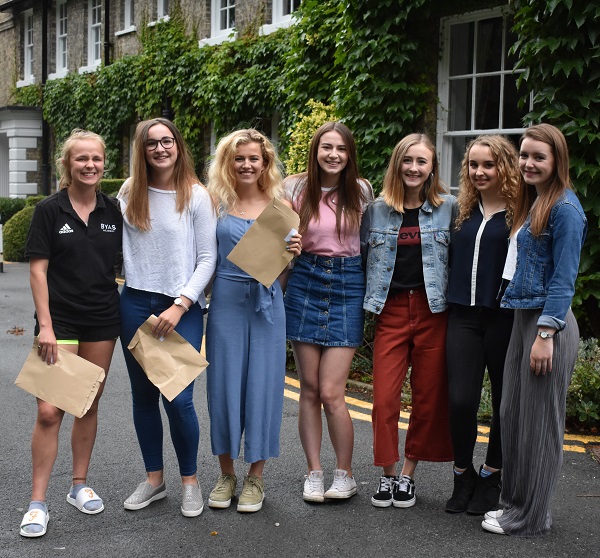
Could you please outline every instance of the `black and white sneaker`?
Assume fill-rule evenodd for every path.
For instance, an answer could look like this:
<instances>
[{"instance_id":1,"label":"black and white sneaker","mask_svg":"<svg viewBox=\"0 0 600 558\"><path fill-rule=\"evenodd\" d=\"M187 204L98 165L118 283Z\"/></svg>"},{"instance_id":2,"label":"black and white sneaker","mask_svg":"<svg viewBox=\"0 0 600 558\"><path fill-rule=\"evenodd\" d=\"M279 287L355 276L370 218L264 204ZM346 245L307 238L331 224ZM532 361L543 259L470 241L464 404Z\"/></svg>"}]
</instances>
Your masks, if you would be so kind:
<instances>
[{"instance_id":1,"label":"black and white sneaker","mask_svg":"<svg viewBox=\"0 0 600 558\"><path fill-rule=\"evenodd\" d=\"M406 475L402 475L394 484L392 499L393 507L406 508L414 506L416 502L415 484L412 478Z\"/></svg>"},{"instance_id":2,"label":"black and white sneaker","mask_svg":"<svg viewBox=\"0 0 600 558\"><path fill-rule=\"evenodd\" d=\"M372 505L376 507L389 507L392 505L393 495L392 497L394 485L398 481L398 477L392 476L381 476L379 480L379 486L377 492L372 496L371 501Z\"/></svg>"}]
</instances>

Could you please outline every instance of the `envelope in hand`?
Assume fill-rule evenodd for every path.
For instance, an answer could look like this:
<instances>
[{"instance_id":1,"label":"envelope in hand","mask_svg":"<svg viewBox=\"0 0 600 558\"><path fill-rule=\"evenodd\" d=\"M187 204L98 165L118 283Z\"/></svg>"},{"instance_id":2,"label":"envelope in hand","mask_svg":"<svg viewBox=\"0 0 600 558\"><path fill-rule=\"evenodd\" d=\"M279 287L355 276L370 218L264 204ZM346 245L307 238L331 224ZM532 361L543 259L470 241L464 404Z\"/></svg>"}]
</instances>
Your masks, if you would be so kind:
<instances>
[{"instance_id":1,"label":"envelope in hand","mask_svg":"<svg viewBox=\"0 0 600 558\"><path fill-rule=\"evenodd\" d=\"M293 254L287 250L287 240L296 233L299 226L299 217L294 211L279 200L273 199L262 212L226 258L265 286L269 288L293 258Z\"/></svg>"},{"instance_id":2,"label":"envelope in hand","mask_svg":"<svg viewBox=\"0 0 600 558\"><path fill-rule=\"evenodd\" d=\"M128 348L145 372L149 379L170 402L189 385L209 364L204 357L189 343L175 331L162 339L158 339L151 333L151 328L157 318L153 314L137 330L128 346Z\"/></svg>"},{"instance_id":3,"label":"envelope in hand","mask_svg":"<svg viewBox=\"0 0 600 558\"><path fill-rule=\"evenodd\" d=\"M17 386L37 397L79 418L83 417L91 406L105 377L105 371L100 367L58 346L58 358L56 363L49 365L38 356L38 344L37 338L15 382Z\"/></svg>"}]
</instances>

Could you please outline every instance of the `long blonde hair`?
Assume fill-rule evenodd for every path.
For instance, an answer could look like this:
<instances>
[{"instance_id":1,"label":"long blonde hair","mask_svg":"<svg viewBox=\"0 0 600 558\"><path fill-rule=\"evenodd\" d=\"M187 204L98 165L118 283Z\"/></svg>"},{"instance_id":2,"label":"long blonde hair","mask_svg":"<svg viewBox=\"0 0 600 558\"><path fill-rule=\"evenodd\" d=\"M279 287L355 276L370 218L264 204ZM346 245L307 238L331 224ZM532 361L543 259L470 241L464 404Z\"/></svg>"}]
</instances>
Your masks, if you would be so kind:
<instances>
[{"instance_id":1,"label":"long blonde hair","mask_svg":"<svg viewBox=\"0 0 600 558\"><path fill-rule=\"evenodd\" d=\"M408 149L415 145L422 144L432 152L432 172L425 182L419 194L422 202L427 201L434 207L439 207L444 201L441 196L447 192L439 177L439 167L435 147L429 138L425 134L414 133L405 137L395 146L384 178L381 196L387 204L400 213L404 213L405 186L402 177L402 164Z\"/></svg>"},{"instance_id":2,"label":"long blonde hair","mask_svg":"<svg viewBox=\"0 0 600 558\"><path fill-rule=\"evenodd\" d=\"M216 149L214 158L210 164L208 172L208 190L216 199L220 215L225 215L234 208L239 198L236 192L236 177L234 169L234 161L238 146L253 143L260 145L262 157L265 165L264 171L258 179L258 188L272 198L279 198L282 194L282 177L280 169L280 164L273 145L264 135L255 129L241 129L231 133L220 140Z\"/></svg>"},{"instance_id":3,"label":"long blonde hair","mask_svg":"<svg viewBox=\"0 0 600 558\"><path fill-rule=\"evenodd\" d=\"M106 147L103 138L99 135L91 131L75 128L62 145L60 157L57 159L56 164L59 174L59 189L68 188L72 182L72 178L70 164L70 157L72 149L77 142L83 140L92 140L97 142L102 148L104 159L106 159ZM98 189L100 182L98 181Z\"/></svg>"},{"instance_id":4,"label":"long blonde hair","mask_svg":"<svg viewBox=\"0 0 600 558\"><path fill-rule=\"evenodd\" d=\"M520 144L527 138L543 142L550 146L554 159L554 168L550 183L539 198L532 210L532 205L536 199L537 193L534 186L526 184L521 176L521 186L517 200L512 229L512 235L521 227L527 218L528 214L531 210L531 233L535 236L539 236L546 228L550 214L554 205L567 189L571 189L571 183L569 173L569 158L568 147L564 136L559 129L549 124L542 123L528 128L521 137Z\"/></svg>"},{"instance_id":5,"label":"long blonde hair","mask_svg":"<svg viewBox=\"0 0 600 558\"><path fill-rule=\"evenodd\" d=\"M455 228L460 229L464 221L470 217L474 209L481 200L481 194L473 184L469 176L469 158L472 147L476 145L481 145L489 148L496 167L500 186L500 194L506 204L506 224L510 228L512 224L517 196L520 186L520 173L518 163L518 154L516 148L506 137L499 135L482 135L471 141L467 146L461 166L459 188L457 199L459 213L455 221Z\"/></svg>"},{"instance_id":6,"label":"long blonde hair","mask_svg":"<svg viewBox=\"0 0 600 558\"><path fill-rule=\"evenodd\" d=\"M172 122L164 118L156 118L140 122L137 126L133 142L133 161L131 177L127 184L125 192L128 198L127 207L125 215L130 224L143 231L151 230L148 191L149 182L148 177L151 171L146 158L146 145L149 129L157 124L161 124L167 127L173 135L178 153L173 172L173 183L176 194L176 209L181 214L186 210L190 203L193 185L199 183L194 168L191 154L180 132Z\"/></svg>"}]
</instances>

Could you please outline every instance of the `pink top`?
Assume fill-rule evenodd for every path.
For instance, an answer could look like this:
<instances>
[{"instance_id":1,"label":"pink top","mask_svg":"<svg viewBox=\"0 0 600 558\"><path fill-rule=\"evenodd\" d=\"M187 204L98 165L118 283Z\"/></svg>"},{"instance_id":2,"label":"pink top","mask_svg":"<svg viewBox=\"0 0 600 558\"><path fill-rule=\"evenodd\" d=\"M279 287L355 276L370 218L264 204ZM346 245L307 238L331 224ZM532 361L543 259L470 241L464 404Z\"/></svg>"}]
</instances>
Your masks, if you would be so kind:
<instances>
[{"instance_id":1,"label":"pink top","mask_svg":"<svg viewBox=\"0 0 600 558\"><path fill-rule=\"evenodd\" d=\"M336 226L336 215L335 211L336 197L335 192L329 199L329 205L323 200L330 189L323 189L319 209L319 216L318 220L314 218L310 221L308 226L302 237L302 247L303 251L322 256L343 257L356 256L360 255L360 231L356 229L346 234L344 216L342 215L340 239L338 237ZM284 181L285 196L292 204L295 211L299 210L301 194L301 189L297 188L299 180L297 177L290 177ZM367 181L361 180L360 185L369 201L373 198L372 189Z\"/></svg>"}]
</instances>

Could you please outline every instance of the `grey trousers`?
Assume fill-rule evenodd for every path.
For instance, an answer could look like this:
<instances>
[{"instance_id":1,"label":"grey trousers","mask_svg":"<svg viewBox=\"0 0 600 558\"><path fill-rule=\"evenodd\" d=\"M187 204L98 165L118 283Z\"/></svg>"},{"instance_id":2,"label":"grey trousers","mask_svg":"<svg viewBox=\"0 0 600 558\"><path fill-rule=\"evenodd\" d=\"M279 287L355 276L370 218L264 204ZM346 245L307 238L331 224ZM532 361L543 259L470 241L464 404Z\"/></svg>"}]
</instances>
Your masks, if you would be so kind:
<instances>
[{"instance_id":1,"label":"grey trousers","mask_svg":"<svg viewBox=\"0 0 600 558\"><path fill-rule=\"evenodd\" d=\"M519 536L535 536L547 534L552 526L550 503L562 466L566 396L578 351L579 332L576 320L569 309L566 319L567 327L554 336L552 372L537 376L530 370L529 361L531 348L537 333L537 321L541 313L540 309L515 311L513 329L505 363L503 389L500 414L503 455L502 489L500 502L505 512L497 519L506 533Z\"/></svg>"}]
</instances>

